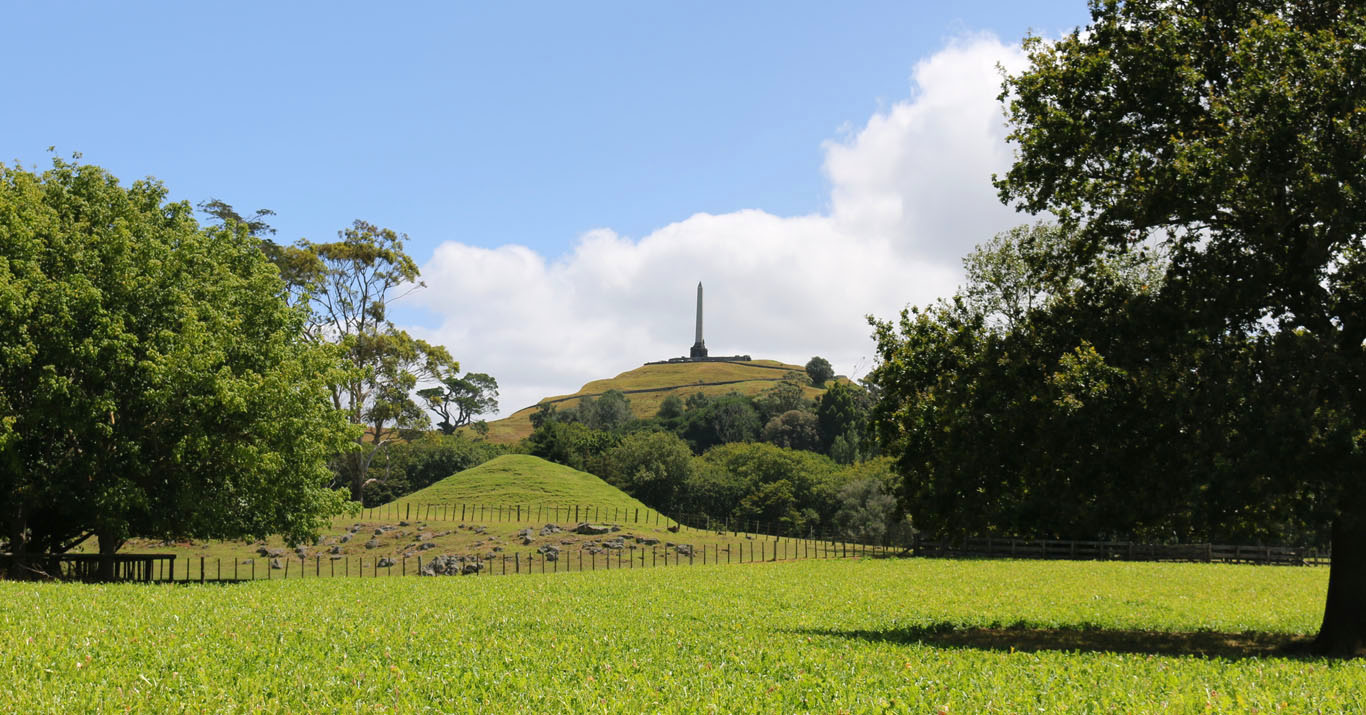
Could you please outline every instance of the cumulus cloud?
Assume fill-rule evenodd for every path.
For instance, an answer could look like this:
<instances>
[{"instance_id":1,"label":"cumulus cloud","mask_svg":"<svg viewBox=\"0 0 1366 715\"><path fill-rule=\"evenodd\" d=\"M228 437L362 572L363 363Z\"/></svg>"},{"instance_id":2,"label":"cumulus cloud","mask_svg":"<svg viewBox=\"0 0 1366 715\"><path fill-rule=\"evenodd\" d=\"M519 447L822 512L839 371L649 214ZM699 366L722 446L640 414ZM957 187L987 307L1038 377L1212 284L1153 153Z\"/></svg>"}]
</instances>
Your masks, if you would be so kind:
<instances>
[{"instance_id":1,"label":"cumulus cloud","mask_svg":"<svg viewBox=\"0 0 1366 715\"><path fill-rule=\"evenodd\" d=\"M874 352L864 315L891 317L907 304L926 304L953 291L961 276L960 258L978 242L1025 219L998 203L989 177L1009 167L1010 155L997 97L1000 65L1013 72L1024 63L1020 51L985 35L959 39L914 67L909 97L872 116L860 130L825 144L825 171L832 188L827 212L786 218L755 209L717 215L697 213L634 240L602 228L580 235L570 253L552 260L520 245L489 249L452 242L442 243L421 270L427 286L412 299L441 316L438 327L411 331L452 348L471 369L495 375L502 389L503 415L529 405L542 397L573 392L588 380L611 376L649 361L684 355L691 343L695 283L706 284L705 343L713 355L743 353L801 364L814 355L826 356L841 373L866 372Z\"/></svg>"}]
</instances>

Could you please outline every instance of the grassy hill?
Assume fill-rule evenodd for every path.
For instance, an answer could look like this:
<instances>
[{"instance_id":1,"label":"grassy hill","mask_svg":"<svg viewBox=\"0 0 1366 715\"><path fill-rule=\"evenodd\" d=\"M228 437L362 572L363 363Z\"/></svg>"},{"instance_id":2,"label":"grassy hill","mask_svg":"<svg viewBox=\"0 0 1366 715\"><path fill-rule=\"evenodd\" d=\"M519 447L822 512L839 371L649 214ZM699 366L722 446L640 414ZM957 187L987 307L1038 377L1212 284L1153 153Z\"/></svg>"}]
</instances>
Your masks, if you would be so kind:
<instances>
[{"instance_id":1,"label":"grassy hill","mask_svg":"<svg viewBox=\"0 0 1366 715\"><path fill-rule=\"evenodd\" d=\"M646 513L648 507L594 475L528 455L505 455L458 473L400 499L396 503L400 505L450 505L471 504L485 506L591 505L604 508L638 509Z\"/></svg>"},{"instance_id":2,"label":"grassy hill","mask_svg":"<svg viewBox=\"0 0 1366 715\"><path fill-rule=\"evenodd\" d=\"M745 362L720 362L676 363L645 365L610 378L591 381L575 393L545 398L541 401L554 403L559 407L574 407L586 396L595 396L614 388L627 394L634 414L641 419L654 416L665 398L673 394L683 398L699 392L711 396L722 395L734 391L753 397L772 387L790 371L805 373L803 367L770 360L756 360ZM532 406L518 411L508 417L489 423L488 441L498 443L511 443L527 437L532 431L530 417L538 407ZM807 386L805 390L809 398L815 399L822 393L821 389Z\"/></svg>"},{"instance_id":3,"label":"grassy hill","mask_svg":"<svg viewBox=\"0 0 1366 715\"><path fill-rule=\"evenodd\" d=\"M123 544L123 553L176 555L179 573L197 577L291 578L360 574L375 575L376 560L388 557L400 566L384 574L405 573L405 558L416 566L416 558L452 554L482 558L491 568L509 558L516 564L545 564L540 549L549 543L578 565L604 551L603 542L620 536L626 565L652 565L667 552L676 560L687 556L679 549L707 549L714 559L753 560L756 548L760 557L776 557L775 546L785 544L782 558L828 558L840 552L817 550L839 548L825 543L793 539L775 540L750 534L682 527L595 476L527 455L506 455L454 475L392 503L333 520L314 543L288 548L278 536L259 541L169 541L135 538ZM572 533L576 523L585 521L617 525L619 530L600 535ZM94 553L97 542L92 538L75 550L80 553ZM546 534L540 531L547 524L557 524L563 531ZM536 534L527 538L528 527Z\"/></svg>"}]
</instances>

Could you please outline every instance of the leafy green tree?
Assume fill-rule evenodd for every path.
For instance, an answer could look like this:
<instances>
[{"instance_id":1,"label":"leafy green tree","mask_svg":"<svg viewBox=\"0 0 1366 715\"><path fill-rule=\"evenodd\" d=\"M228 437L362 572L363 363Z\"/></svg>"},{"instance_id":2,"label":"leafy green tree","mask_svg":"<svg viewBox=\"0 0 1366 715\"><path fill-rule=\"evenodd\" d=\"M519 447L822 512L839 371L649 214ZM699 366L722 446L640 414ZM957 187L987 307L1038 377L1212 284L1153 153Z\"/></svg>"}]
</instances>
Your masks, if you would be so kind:
<instances>
[{"instance_id":1,"label":"leafy green tree","mask_svg":"<svg viewBox=\"0 0 1366 715\"><path fill-rule=\"evenodd\" d=\"M597 474L634 497L657 509L668 510L676 505L679 492L684 486L692 472L692 453L686 442L669 432L642 432L625 436L620 443L605 452L598 463Z\"/></svg>"},{"instance_id":2,"label":"leafy green tree","mask_svg":"<svg viewBox=\"0 0 1366 715\"><path fill-rule=\"evenodd\" d=\"M781 448L762 443L730 443L711 448L694 463L694 472L679 500L691 511L698 511L720 517L753 518L762 513L784 522L794 529L815 529L835 510L834 497L839 470L831 460L816 453ZM736 511L746 498L779 481L785 482L791 495L792 514L785 507L773 506L778 512L771 511L767 505L786 503L776 498L788 493L781 488L769 488L764 496L752 498L744 511Z\"/></svg>"},{"instance_id":3,"label":"leafy green tree","mask_svg":"<svg viewBox=\"0 0 1366 715\"><path fill-rule=\"evenodd\" d=\"M675 394L670 394L664 398L661 403L656 415L658 419L668 422L682 417L684 410L684 404L681 398Z\"/></svg>"},{"instance_id":4,"label":"leafy green tree","mask_svg":"<svg viewBox=\"0 0 1366 715\"><path fill-rule=\"evenodd\" d=\"M793 409L772 418L765 426L761 434L762 441L784 448L815 451L820 449L820 434L816 415L809 411Z\"/></svg>"},{"instance_id":5,"label":"leafy green tree","mask_svg":"<svg viewBox=\"0 0 1366 715\"><path fill-rule=\"evenodd\" d=\"M825 382L833 378L835 373L831 364L823 357L815 356L808 361L805 366L805 370L810 379L812 384L817 387L823 386Z\"/></svg>"},{"instance_id":6,"label":"leafy green tree","mask_svg":"<svg viewBox=\"0 0 1366 715\"><path fill-rule=\"evenodd\" d=\"M1241 336L1281 366L1303 357L1299 374L1273 369L1272 384L1288 391L1276 397L1300 404L1312 394L1312 412L1285 424L1281 435L1264 428L1262 441L1281 442L1314 470L1269 474L1281 495L1300 495L1303 509L1314 511L1326 503L1334 555L1324 619L1315 647L1325 653L1366 653L1366 490L1361 489L1362 442L1356 437L1366 425L1366 374L1361 369L1366 331L1366 171L1366 87L1360 80L1366 69L1366 5L1344 0L1173 4L1155 0L1095 1L1090 26L1054 42L1027 40L1030 68L1007 82L1003 91L1018 159L998 183L1002 199L1028 211L1051 211L1080 236L1066 262L1079 266L1100 253L1124 253L1151 236L1161 236L1171 261L1160 297L1182 329L1217 346L1223 335ZM1266 381L1246 385L1264 396Z\"/></svg>"},{"instance_id":7,"label":"leafy green tree","mask_svg":"<svg viewBox=\"0 0 1366 715\"><path fill-rule=\"evenodd\" d=\"M839 491L838 498L840 506L833 519L835 526L845 538L865 543L882 543L897 515L896 497L885 490L881 480L869 478L848 483Z\"/></svg>"},{"instance_id":8,"label":"leafy green tree","mask_svg":"<svg viewBox=\"0 0 1366 715\"><path fill-rule=\"evenodd\" d=\"M413 338L387 318L387 305L420 285L416 262L402 250L406 236L359 220L338 234L339 241L324 243L298 241L292 250L308 260L294 261L301 268L293 287L312 308L308 334L318 343L336 345L353 369L330 384L334 406L345 413L353 424L364 426L365 432L354 440L357 448L338 455L334 465L341 483L350 487L353 500L360 501L372 460L402 433L422 430L431 420L414 395L419 383L437 381L460 370L444 347Z\"/></svg>"},{"instance_id":9,"label":"leafy green tree","mask_svg":"<svg viewBox=\"0 0 1366 715\"><path fill-rule=\"evenodd\" d=\"M792 483L785 479L761 484L741 499L734 512L734 516L744 522L755 522L759 529L766 531L774 530L782 534L799 534L805 532L807 524L806 516L799 509Z\"/></svg>"},{"instance_id":10,"label":"leafy green tree","mask_svg":"<svg viewBox=\"0 0 1366 715\"><path fill-rule=\"evenodd\" d=\"M595 430L580 422L568 422L550 419L535 428L526 441L527 452L535 456L583 471L598 473L597 462L601 456L620 442L621 436L611 432Z\"/></svg>"},{"instance_id":11,"label":"leafy green tree","mask_svg":"<svg viewBox=\"0 0 1366 715\"><path fill-rule=\"evenodd\" d=\"M754 399L754 404L759 413L760 419L766 423L781 414L794 410L807 410L810 406L810 402L805 396L801 383L785 378L773 387L766 390Z\"/></svg>"},{"instance_id":12,"label":"leafy green tree","mask_svg":"<svg viewBox=\"0 0 1366 715\"><path fill-rule=\"evenodd\" d=\"M336 352L304 339L305 315L285 302L285 286L243 225L200 230L187 203L165 203L166 188L152 180L124 186L100 167L57 161L42 175L0 165L0 505L7 545L24 575L34 553L61 554L93 534L103 554L113 554L128 537L195 538L255 538L278 532L294 543L310 536L346 508L345 496L328 488L327 458L342 452L357 431L329 404L327 382L339 372Z\"/></svg>"},{"instance_id":13,"label":"leafy green tree","mask_svg":"<svg viewBox=\"0 0 1366 715\"><path fill-rule=\"evenodd\" d=\"M864 440L870 403L867 393L856 386L845 383L833 383L818 400L816 412L820 436L820 449L828 454L837 439L845 443L845 463L856 461L857 454Z\"/></svg>"},{"instance_id":14,"label":"leafy green tree","mask_svg":"<svg viewBox=\"0 0 1366 715\"><path fill-rule=\"evenodd\" d=\"M714 446L727 443L752 441L757 438L761 427L758 413L749 398L738 393L733 393L718 397L695 401L690 398L689 403L697 405L685 412L682 435L693 446L694 452L702 452Z\"/></svg>"},{"instance_id":15,"label":"leafy green tree","mask_svg":"<svg viewBox=\"0 0 1366 715\"><path fill-rule=\"evenodd\" d=\"M580 403L579 410L581 418L590 428L597 430L609 430L619 429L635 419L630 407L630 401L622 391L613 389L605 392L595 399L586 398Z\"/></svg>"},{"instance_id":16,"label":"leafy green tree","mask_svg":"<svg viewBox=\"0 0 1366 715\"><path fill-rule=\"evenodd\" d=\"M1144 538L1177 532L1184 538L1210 533L1220 520L1213 514L1186 510L1179 520L1162 516L1191 500L1191 487L1150 489L1149 469L1186 475L1176 482L1199 484L1193 475L1214 473L1183 455L1215 455L1227 449L1206 439L1198 450L1182 435L1181 420L1225 423L1208 413L1198 418L1175 398L1202 394L1187 404L1219 405L1224 385L1208 363L1196 370L1186 361L1153 360L1149 353L1155 333L1128 329L1129 316L1151 309L1151 294L1138 289L1129 277L1100 258L1079 272L1087 281L1065 276L1031 288L1035 306L1009 320L995 320L1007 312L997 303L963 299L963 295L1003 294L1002 287L969 283L954 300L903 312L899 326L878 324L879 365L870 378L882 391L875 413L885 449L897 456L907 502L919 527L940 534L1005 532L1011 534L1089 539L1119 532ZM987 252L1026 256L1017 266L1046 261L1046 254L1068 245L1065 235L1049 241L1030 241L1025 233L1011 232L981 247L967 262L993 262ZM977 274L979 280L1001 280L999 275Z\"/></svg>"},{"instance_id":17,"label":"leafy green tree","mask_svg":"<svg viewBox=\"0 0 1366 715\"><path fill-rule=\"evenodd\" d=\"M453 371L441 378L439 385L418 390L417 395L427 401L427 406L443 419L436 426L446 435L450 435L460 428L470 424L475 416L496 412L498 408L498 383L493 377L482 373L466 373L462 378Z\"/></svg>"}]
</instances>

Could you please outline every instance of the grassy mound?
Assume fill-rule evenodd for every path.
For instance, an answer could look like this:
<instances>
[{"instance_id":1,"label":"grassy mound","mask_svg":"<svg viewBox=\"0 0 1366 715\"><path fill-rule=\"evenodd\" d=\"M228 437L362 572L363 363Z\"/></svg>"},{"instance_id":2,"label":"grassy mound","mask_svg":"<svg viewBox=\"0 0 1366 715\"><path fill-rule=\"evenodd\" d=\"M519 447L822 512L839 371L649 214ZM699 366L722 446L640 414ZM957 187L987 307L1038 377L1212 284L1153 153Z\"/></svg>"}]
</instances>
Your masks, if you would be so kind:
<instances>
[{"instance_id":1,"label":"grassy mound","mask_svg":"<svg viewBox=\"0 0 1366 715\"><path fill-rule=\"evenodd\" d=\"M625 392L630 400L633 413L640 418L654 417L665 398L673 394L683 398L699 392L709 396L719 396L735 391L752 397L771 388L791 370L804 374L804 367L769 360L757 360L746 362L723 362L677 363L645 365L610 378L591 381L573 394L545 398L542 402L552 402L563 408L576 407L583 396L594 396L613 389ZM489 423L488 440L497 443L511 443L524 438L532 432L530 417L536 410L536 405L523 409L505 418ZM809 386L805 388L808 398L817 399L824 390Z\"/></svg>"},{"instance_id":2,"label":"grassy mound","mask_svg":"<svg viewBox=\"0 0 1366 715\"><path fill-rule=\"evenodd\" d=\"M458 473L396 501L400 505L451 505L470 504L482 506L547 505L563 506L586 505L603 508L638 509L643 513L650 511L646 506L594 475L528 455L505 455Z\"/></svg>"}]
</instances>

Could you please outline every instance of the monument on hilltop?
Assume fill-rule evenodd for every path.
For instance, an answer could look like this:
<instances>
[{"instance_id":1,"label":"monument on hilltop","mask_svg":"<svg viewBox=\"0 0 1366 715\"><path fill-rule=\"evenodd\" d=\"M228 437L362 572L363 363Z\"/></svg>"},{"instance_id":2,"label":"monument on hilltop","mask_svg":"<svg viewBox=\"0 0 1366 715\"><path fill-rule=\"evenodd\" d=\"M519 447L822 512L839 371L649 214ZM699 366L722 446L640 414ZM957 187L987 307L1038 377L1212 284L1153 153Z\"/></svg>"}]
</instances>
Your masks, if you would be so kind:
<instances>
[{"instance_id":1,"label":"monument on hilltop","mask_svg":"<svg viewBox=\"0 0 1366 715\"><path fill-rule=\"evenodd\" d=\"M703 337L703 287L700 281L697 286L696 309L695 342L690 350L690 359L706 358L708 354Z\"/></svg>"},{"instance_id":2,"label":"monument on hilltop","mask_svg":"<svg viewBox=\"0 0 1366 715\"><path fill-rule=\"evenodd\" d=\"M648 365L694 362L750 362L752 358L748 355L718 356L709 356L703 335L703 288L700 281L697 286L696 298L695 341L690 350L688 357L679 357L666 360L645 363Z\"/></svg>"}]
</instances>

